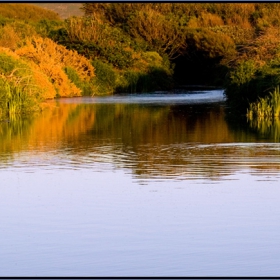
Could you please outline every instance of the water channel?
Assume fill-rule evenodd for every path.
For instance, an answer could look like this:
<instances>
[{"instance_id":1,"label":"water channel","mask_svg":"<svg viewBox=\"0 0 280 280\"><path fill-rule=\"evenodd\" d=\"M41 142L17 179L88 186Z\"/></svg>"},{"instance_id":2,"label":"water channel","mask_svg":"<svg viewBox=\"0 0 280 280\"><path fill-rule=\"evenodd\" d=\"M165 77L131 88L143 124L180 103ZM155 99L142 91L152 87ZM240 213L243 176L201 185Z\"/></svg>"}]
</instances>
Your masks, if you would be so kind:
<instances>
[{"instance_id":1,"label":"water channel","mask_svg":"<svg viewBox=\"0 0 280 280\"><path fill-rule=\"evenodd\" d=\"M249 123L245 120L237 121L226 106L222 89L209 91L166 93L102 97L87 97L50 101L42 113L0 123L0 192L0 276L275 276L280 275L280 223L280 123Z\"/></svg>"}]
</instances>

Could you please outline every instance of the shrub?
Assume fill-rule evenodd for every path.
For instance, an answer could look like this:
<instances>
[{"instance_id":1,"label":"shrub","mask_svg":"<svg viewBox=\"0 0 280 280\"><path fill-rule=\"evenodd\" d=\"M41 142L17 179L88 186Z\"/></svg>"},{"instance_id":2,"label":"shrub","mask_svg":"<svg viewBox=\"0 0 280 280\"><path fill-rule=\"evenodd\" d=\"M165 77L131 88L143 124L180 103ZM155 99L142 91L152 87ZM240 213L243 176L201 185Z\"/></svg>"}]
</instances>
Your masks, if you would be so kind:
<instances>
[{"instance_id":1,"label":"shrub","mask_svg":"<svg viewBox=\"0 0 280 280\"><path fill-rule=\"evenodd\" d=\"M34 88L34 94L39 95L41 100L45 99L54 98L56 93L54 88L46 74L42 73L38 66L30 62L23 61L19 56L10 50L6 48L0 48L0 72L2 76L11 77L15 77L18 79L25 77L29 78Z\"/></svg>"},{"instance_id":2,"label":"shrub","mask_svg":"<svg viewBox=\"0 0 280 280\"><path fill-rule=\"evenodd\" d=\"M235 70L230 73L230 76L231 84L236 84L237 86L241 86L249 82L253 79L254 76L257 69L254 61L253 60L249 60L241 63L235 68Z\"/></svg>"},{"instance_id":3,"label":"shrub","mask_svg":"<svg viewBox=\"0 0 280 280\"><path fill-rule=\"evenodd\" d=\"M68 67L64 67L64 70L66 74L70 80L72 82L80 89L82 90L82 95L85 96L89 96L93 94L93 91L95 88L93 84L93 80L89 81L83 81L80 77L75 69L69 66Z\"/></svg>"},{"instance_id":4,"label":"shrub","mask_svg":"<svg viewBox=\"0 0 280 280\"><path fill-rule=\"evenodd\" d=\"M94 66L95 70L96 77L94 80L95 90L95 94L99 94L103 95L115 93L114 92L117 85L117 75L113 68L110 64L103 63L102 61L96 59L92 61L92 65Z\"/></svg>"},{"instance_id":5,"label":"shrub","mask_svg":"<svg viewBox=\"0 0 280 280\"><path fill-rule=\"evenodd\" d=\"M143 8L135 13L135 15L131 16L128 21L129 31L130 34L135 37L139 37L145 40L149 45L151 50L156 51L162 55L167 54L169 58L173 58L185 45L185 27L180 24L179 18L174 15L172 16L166 16L155 10L151 9L148 7L143 6Z\"/></svg>"},{"instance_id":6,"label":"shrub","mask_svg":"<svg viewBox=\"0 0 280 280\"><path fill-rule=\"evenodd\" d=\"M228 35L220 33L216 33L211 30L203 28L205 29L189 29L186 36L187 46L187 52L191 53L195 53L202 54L205 58L209 58L211 59L216 58L221 59L225 57L230 57L235 55L236 51L234 42Z\"/></svg>"},{"instance_id":7,"label":"shrub","mask_svg":"<svg viewBox=\"0 0 280 280\"><path fill-rule=\"evenodd\" d=\"M15 114L29 111L33 111L39 108L38 104L42 100L42 96L44 91L41 86L36 83L36 79L34 78L32 69L28 64L23 61L10 51L2 48L0 51L0 107L2 115L7 115L10 117Z\"/></svg>"},{"instance_id":8,"label":"shrub","mask_svg":"<svg viewBox=\"0 0 280 280\"><path fill-rule=\"evenodd\" d=\"M7 25L1 28L0 29L0 46L2 47L9 48L13 50L14 50L18 47L18 43L22 40L21 39L19 35L11 25Z\"/></svg>"},{"instance_id":9,"label":"shrub","mask_svg":"<svg viewBox=\"0 0 280 280\"><path fill-rule=\"evenodd\" d=\"M14 50L23 45L27 38L31 36L35 36L37 34L33 26L24 22L20 21L15 21L0 27L0 46L4 47L9 48L12 50Z\"/></svg>"},{"instance_id":10,"label":"shrub","mask_svg":"<svg viewBox=\"0 0 280 280\"><path fill-rule=\"evenodd\" d=\"M47 38L38 38L34 37L33 39L28 41L24 46L16 50L16 53L23 58L34 63L38 66L40 70L48 76L55 87L57 92L57 96L78 96L81 94L81 90L73 83L68 78L68 77L62 68L66 67L70 67L74 69L79 76L82 81L90 81L91 78L94 77L94 68L86 58L78 54L77 52L68 50L64 47L58 45L51 40Z\"/></svg>"},{"instance_id":11,"label":"shrub","mask_svg":"<svg viewBox=\"0 0 280 280\"><path fill-rule=\"evenodd\" d=\"M8 78L2 75L0 77L0 115L7 116L11 118L17 114L25 113L30 111L34 111L39 108L39 106L36 97L33 93L31 86L28 81L24 81L24 78L20 79L11 79L11 77Z\"/></svg>"},{"instance_id":12,"label":"shrub","mask_svg":"<svg viewBox=\"0 0 280 280\"><path fill-rule=\"evenodd\" d=\"M95 18L82 18L72 17L65 21L65 30L61 30L56 34L51 35L57 42L62 43L70 49L75 49L81 54L85 55L88 59L93 59L97 58L108 62L118 68L123 69L128 67L133 63L132 56L132 51L129 46L131 45L130 39L121 29L114 27Z\"/></svg>"},{"instance_id":13,"label":"shrub","mask_svg":"<svg viewBox=\"0 0 280 280\"><path fill-rule=\"evenodd\" d=\"M50 37L52 33L61 28L62 28L63 24L63 22L62 21L54 20L43 19L41 20L35 24L34 24L36 32L41 36L44 37Z\"/></svg>"},{"instance_id":14,"label":"shrub","mask_svg":"<svg viewBox=\"0 0 280 280\"><path fill-rule=\"evenodd\" d=\"M74 68L82 79L86 80L90 80L94 75L94 69L90 62L84 57L80 55L75 51L68 50L63 46L57 44L51 40L47 38L34 37L28 40L25 45L16 51L16 53L23 57L31 60L38 64L43 61L55 64L53 65L69 66Z\"/></svg>"}]
</instances>

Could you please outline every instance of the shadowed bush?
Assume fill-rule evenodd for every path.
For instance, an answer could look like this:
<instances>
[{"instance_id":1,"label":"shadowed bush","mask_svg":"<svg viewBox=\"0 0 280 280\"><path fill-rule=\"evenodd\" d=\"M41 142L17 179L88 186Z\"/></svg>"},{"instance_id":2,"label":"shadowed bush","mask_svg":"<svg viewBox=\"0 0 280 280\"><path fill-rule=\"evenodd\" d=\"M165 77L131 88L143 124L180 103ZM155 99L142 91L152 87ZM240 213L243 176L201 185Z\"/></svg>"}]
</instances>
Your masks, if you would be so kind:
<instances>
[{"instance_id":1,"label":"shadowed bush","mask_svg":"<svg viewBox=\"0 0 280 280\"><path fill-rule=\"evenodd\" d=\"M69 66L63 68L66 74L70 80L72 82L80 89L82 90L82 95L85 96L90 96L92 95L95 88L94 84L93 83L94 79L89 80L91 81L86 81L82 80L75 69Z\"/></svg>"},{"instance_id":2,"label":"shadowed bush","mask_svg":"<svg viewBox=\"0 0 280 280\"><path fill-rule=\"evenodd\" d=\"M114 70L112 66L103 62L99 60L96 59L92 61L92 65L94 66L95 70L96 78L94 81L95 88L93 94L103 95L112 94L113 94L117 86L117 74Z\"/></svg>"}]
</instances>

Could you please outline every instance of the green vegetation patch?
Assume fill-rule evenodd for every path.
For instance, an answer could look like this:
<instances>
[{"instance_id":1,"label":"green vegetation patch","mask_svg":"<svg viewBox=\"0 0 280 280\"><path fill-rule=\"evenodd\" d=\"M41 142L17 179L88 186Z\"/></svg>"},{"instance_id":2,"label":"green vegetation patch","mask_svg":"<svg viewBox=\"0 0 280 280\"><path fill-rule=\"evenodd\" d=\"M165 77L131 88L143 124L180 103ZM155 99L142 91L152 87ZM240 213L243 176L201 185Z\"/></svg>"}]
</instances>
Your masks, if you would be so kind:
<instances>
[{"instance_id":1,"label":"green vegetation patch","mask_svg":"<svg viewBox=\"0 0 280 280\"><path fill-rule=\"evenodd\" d=\"M25 113L31 111L38 110L39 106L40 98L40 90L34 85L34 81L32 76L32 72L30 68L27 64L4 53L0 53L0 116L6 116L11 117L17 114Z\"/></svg>"}]
</instances>

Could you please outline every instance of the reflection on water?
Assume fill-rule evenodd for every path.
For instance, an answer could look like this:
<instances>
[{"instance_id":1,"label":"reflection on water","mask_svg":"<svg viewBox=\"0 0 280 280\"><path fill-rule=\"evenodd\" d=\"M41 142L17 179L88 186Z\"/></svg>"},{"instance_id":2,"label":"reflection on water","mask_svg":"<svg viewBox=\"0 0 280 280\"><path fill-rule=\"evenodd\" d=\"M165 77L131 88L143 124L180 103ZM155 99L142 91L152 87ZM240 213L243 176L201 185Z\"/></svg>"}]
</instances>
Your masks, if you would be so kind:
<instances>
[{"instance_id":1,"label":"reflection on water","mask_svg":"<svg viewBox=\"0 0 280 280\"><path fill-rule=\"evenodd\" d=\"M280 149L277 121L269 125L250 124L245 121L236 124L228 117L221 90L194 94L160 94L65 99L49 102L45 111L37 115L0 123L0 174L1 178L0 221L3 227L0 233L0 275L7 276L229 276L274 276L280 274L279 229L279 209Z\"/></svg>"},{"instance_id":2,"label":"reflection on water","mask_svg":"<svg viewBox=\"0 0 280 280\"><path fill-rule=\"evenodd\" d=\"M131 169L136 177L143 178L167 178L191 179L203 177L216 179L243 168L251 168L253 173L263 169L279 170L279 147L277 143L270 143L278 140L276 135L278 131L276 121L266 129L266 137L265 142L257 136L263 135L264 126L252 129L248 124L246 129L233 129L229 127L225 117L225 105L221 102L223 98L220 91L215 91L208 96L210 102L201 102L205 95L199 93L195 103L195 94L189 94L187 99L183 94L164 96L159 94L138 96L139 95L96 98L86 98L66 99L56 102L50 102L49 107L43 113L32 118L9 122L1 123L0 130L2 142L1 148L2 168L9 165L15 165L14 161L6 162L5 158L12 158L21 155L28 153L28 165L59 166L59 168L91 168L102 163L111 163L117 168L124 168Z\"/></svg>"},{"instance_id":3,"label":"reflection on water","mask_svg":"<svg viewBox=\"0 0 280 280\"><path fill-rule=\"evenodd\" d=\"M249 120L249 126L260 135L264 136L264 137L272 140L276 142L280 142L280 120L279 118L276 118L272 119L257 119Z\"/></svg>"}]
</instances>

